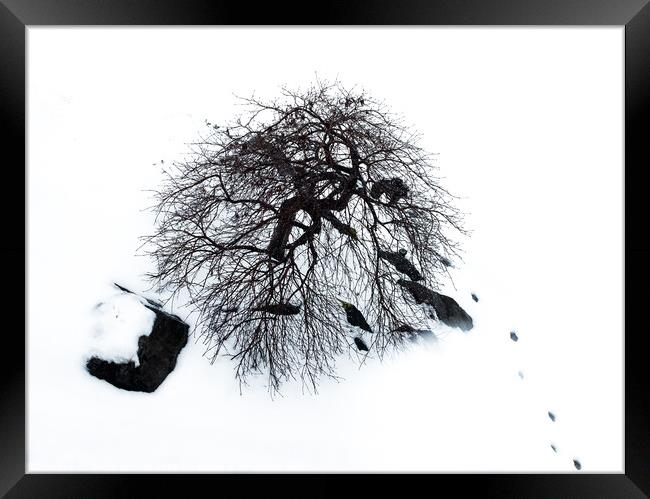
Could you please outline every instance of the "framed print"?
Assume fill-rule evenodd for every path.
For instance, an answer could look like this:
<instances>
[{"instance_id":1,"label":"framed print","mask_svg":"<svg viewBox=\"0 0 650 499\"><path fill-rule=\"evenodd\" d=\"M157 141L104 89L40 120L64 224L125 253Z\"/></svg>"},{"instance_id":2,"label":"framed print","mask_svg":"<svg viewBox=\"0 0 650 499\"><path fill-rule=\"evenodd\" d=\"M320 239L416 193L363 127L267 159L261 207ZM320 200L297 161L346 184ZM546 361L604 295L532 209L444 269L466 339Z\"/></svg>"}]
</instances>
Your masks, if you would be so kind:
<instances>
[{"instance_id":1,"label":"framed print","mask_svg":"<svg viewBox=\"0 0 650 499\"><path fill-rule=\"evenodd\" d=\"M647 376L642 345L648 250L643 235L645 204L642 156L647 108L650 9L643 0L570 2L550 5L527 2L385 2L325 7L316 19L289 5L244 8L215 2L2 2L3 109L9 170L25 191L7 181L8 207L25 206L25 220L10 215L2 250L12 274L4 287L11 319L21 303L15 283L24 278L24 321L7 329L2 396L2 490L9 497L103 497L179 494L195 485L285 487L277 476L291 474L297 489L313 488L314 475L327 476L323 491L353 485L351 475L372 474L364 483L403 488L397 479L495 497L644 497L650 492Z\"/></svg>"}]
</instances>

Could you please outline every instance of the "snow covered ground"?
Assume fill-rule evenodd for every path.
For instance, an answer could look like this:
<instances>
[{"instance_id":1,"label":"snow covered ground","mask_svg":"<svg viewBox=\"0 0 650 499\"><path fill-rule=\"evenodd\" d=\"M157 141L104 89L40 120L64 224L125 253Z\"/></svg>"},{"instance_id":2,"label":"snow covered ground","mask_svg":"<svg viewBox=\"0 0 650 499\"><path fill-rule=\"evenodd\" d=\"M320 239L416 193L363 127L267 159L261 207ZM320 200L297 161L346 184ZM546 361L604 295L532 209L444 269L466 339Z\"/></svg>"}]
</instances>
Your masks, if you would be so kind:
<instances>
[{"instance_id":1,"label":"snow covered ground","mask_svg":"<svg viewBox=\"0 0 650 499\"><path fill-rule=\"evenodd\" d=\"M622 29L468 29L208 30L29 28L27 463L28 472L399 471L506 472L572 472L576 457L586 472L620 472L623 468L623 392ZM216 123L236 111L231 94L272 94L280 83L309 82L314 73L361 84L407 116L423 133L426 148L437 153L447 188L460 195L473 235L463 242L465 254L443 292L455 298L473 317L475 326L471 332L440 328L438 343L419 346L380 362L371 355L360 370L358 354L339 360L340 381L323 380L317 395L302 392L300 383L287 384L281 396L271 399L261 377L240 391L227 358L210 366L201 343L191 338L171 375L153 394L125 392L86 374L83 363L92 342L99 349L93 306L115 292L112 281L138 292L148 289L143 277L152 262L136 255L140 236L152 232L147 190L160 184L160 161L173 162L207 119ZM271 57L288 44L305 52L300 64ZM171 311L186 319L189 311L178 301ZM347 56L346 46L356 46L363 57ZM112 355L128 355L128 345Z\"/></svg>"}]
</instances>

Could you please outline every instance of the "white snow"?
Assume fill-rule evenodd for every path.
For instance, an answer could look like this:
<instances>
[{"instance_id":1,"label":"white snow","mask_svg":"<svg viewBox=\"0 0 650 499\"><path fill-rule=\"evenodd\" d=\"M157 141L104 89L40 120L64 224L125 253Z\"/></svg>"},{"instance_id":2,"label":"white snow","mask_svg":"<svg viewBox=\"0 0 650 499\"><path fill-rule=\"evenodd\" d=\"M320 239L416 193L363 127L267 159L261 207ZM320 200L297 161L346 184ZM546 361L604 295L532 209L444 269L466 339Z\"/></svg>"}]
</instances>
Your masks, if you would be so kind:
<instances>
[{"instance_id":1,"label":"white snow","mask_svg":"<svg viewBox=\"0 0 650 499\"><path fill-rule=\"evenodd\" d=\"M139 336L149 336L155 319L155 313L143 305L147 302L137 295L118 291L114 291L92 308L91 313L94 325L90 332L89 344L87 357L96 356L102 359L119 363L133 361L137 367L140 361L137 354Z\"/></svg>"},{"instance_id":2,"label":"white snow","mask_svg":"<svg viewBox=\"0 0 650 499\"><path fill-rule=\"evenodd\" d=\"M389 471L486 472L576 472L571 459L580 459L583 472L620 472L623 468L623 391L622 28L492 29L154 29L28 28L28 161L27 472ZM160 185L160 161L173 162L205 122L227 120L236 110L232 95L272 95L280 83L309 82L315 73L363 85L415 123L438 160L447 188L459 195L473 236L463 241L464 261L454 262L453 283L442 289L470 313L476 326L468 334L447 327L436 331L439 342L414 346L383 361L353 352L338 362L339 380L322 380L318 395L303 393L300 383L287 383L282 395L271 400L260 376L240 391L227 358L209 364L202 344L191 337L174 370L154 393L126 392L86 374L84 364L98 317L91 312L113 281L137 292L148 292L143 275L152 269L150 260L136 256L140 236L151 232L153 220L146 191ZM123 328L106 354L127 357L146 318L137 316L138 327ZM117 319L109 305L99 316L99 340L135 304L121 297ZM283 57L259 57L259 43L272 55L291 45L299 62ZM183 298L165 308L194 324ZM513 328L520 337L516 344L508 337Z\"/></svg>"}]
</instances>

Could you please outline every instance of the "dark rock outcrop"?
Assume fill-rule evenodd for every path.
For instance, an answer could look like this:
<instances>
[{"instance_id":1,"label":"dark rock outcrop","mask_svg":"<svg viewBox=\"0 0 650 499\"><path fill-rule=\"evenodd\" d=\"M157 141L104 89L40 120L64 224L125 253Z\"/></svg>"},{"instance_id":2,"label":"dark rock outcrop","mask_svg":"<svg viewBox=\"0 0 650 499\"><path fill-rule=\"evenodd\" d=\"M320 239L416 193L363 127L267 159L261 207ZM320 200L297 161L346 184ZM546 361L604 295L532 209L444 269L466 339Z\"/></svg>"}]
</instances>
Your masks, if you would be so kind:
<instances>
[{"instance_id":1,"label":"dark rock outcrop","mask_svg":"<svg viewBox=\"0 0 650 499\"><path fill-rule=\"evenodd\" d=\"M393 332L402 333L412 333L416 331L416 329L409 325L404 324L394 329Z\"/></svg>"},{"instance_id":2,"label":"dark rock outcrop","mask_svg":"<svg viewBox=\"0 0 650 499\"><path fill-rule=\"evenodd\" d=\"M434 339L435 335L432 331L424 329L416 329L409 325L405 324L398 327L392 331L393 333L402 334L414 341L420 338L430 339Z\"/></svg>"},{"instance_id":3,"label":"dark rock outcrop","mask_svg":"<svg viewBox=\"0 0 650 499\"><path fill-rule=\"evenodd\" d=\"M148 336L139 336L137 353L139 361L138 367L133 361L126 363L117 363L94 357L87 361L86 368L91 375L106 381L119 388L131 391L154 392L175 367L179 353L187 343L189 326L178 317L168 313L156 306L151 306L152 300L147 300L148 304L142 305L155 313L156 317L151 332ZM133 293L124 288L120 287L123 291Z\"/></svg>"},{"instance_id":4,"label":"dark rock outcrop","mask_svg":"<svg viewBox=\"0 0 650 499\"><path fill-rule=\"evenodd\" d=\"M406 249L402 249L397 252L393 252L380 250L378 252L378 256L392 264L396 270L406 275L413 281L419 281L423 279L422 275L417 269L406 257Z\"/></svg>"},{"instance_id":5,"label":"dark rock outcrop","mask_svg":"<svg viewBox=\"0 0 650 499\"><path fill-rule=\"evenodd\" d=\"M397 282L408 291L418 304L425 304L431 306L435 313L435 318L449 326L453 327L457 327L464 331L472 330L473 324L473 320L456 301L452 298L434 291L419 283L402 279Z\"/></svg>"},{"instance_id":6,"label":"dark rock outcrop","mask_svg":"<svg viewBox=\"0 0 650 499\"><path fill-rule=\"evenodd\" d=\"M369 351L369 349L367 345L363 340L363 339L359 337L355 337L354 340L355 344L360 351Z\"/></svg>"},{"instance_id":7,"label":"dark rock outcrop","mask_svg":"<svg viewBox=\"0 0 650 499\"><path fill-rule=\"evenodd\" d=\"M294 305L290 303L280 303L276 304L271 304L258 307L252 309L256 311L261 311L276 315L297 315L300 311L300 305Z\"/></svg>"},{"instance_id":8,"label":"dark rock outcrop","mask_svg":"<svg viewBox=\"0 0 650 499\"><path fill-rule=\"evenodd\" d=\"M398 284L405 288L411 295L415 300L417 304L428 304L433 305L434 297L434 292L425 286L414 282L410 282L403 279L399 279Z\"/></svg>"},{"instance_id":9,"label":"dark rock outcrop","mask_svg":"<svg viewBox=\"0 0 650 499\"><path fill-rule=\"evenodd\" d=\"M340 303L341 302L342 306L346 313L347 321L352 325L360 328L368 332L373 332L362 313L352 304L339 299Z\"/></svg>"}]
</instances>

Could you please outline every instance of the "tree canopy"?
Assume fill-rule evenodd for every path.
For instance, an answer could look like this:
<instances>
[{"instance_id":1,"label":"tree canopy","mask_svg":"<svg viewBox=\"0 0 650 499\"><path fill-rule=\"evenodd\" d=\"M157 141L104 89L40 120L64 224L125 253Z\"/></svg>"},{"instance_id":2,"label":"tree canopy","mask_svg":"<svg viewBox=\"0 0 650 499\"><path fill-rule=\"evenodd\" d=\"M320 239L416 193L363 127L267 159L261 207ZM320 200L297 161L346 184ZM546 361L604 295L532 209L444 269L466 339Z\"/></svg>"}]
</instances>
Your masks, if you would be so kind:
<instances>
[{"instance_id":1,"label":"tree canopy","mask_svg":"<svg viewBox=\"0 0 650 499\"><path fill-rule=\"evenodd\" d=\"M428 319L399 282L405 278L435 286L457 251L448 234L450 230L462 231L460 215L436 175L431 156L419 146L419 137L382 103L363 91L351 90L338 83L318 82L305 90L283 89L277 100L243 99L244 111L230 122L209 126L209 132L194 144L188 160L175 163L157 194L156 232L148 238L157 269L150 276L162 286L188 290L199 314L198 328L213 358L224 351L236 361L236 375L241 381L254 370L268 373L270 387L276 390L285 379L299 377L315 387L321 375L334 376L336 356L356 346L341 320L346 304L360 308L372 332L365 332L369 348L380 356L388 349L404 342L404 326L417 327Z\"/></svg>"}]
</instances>

